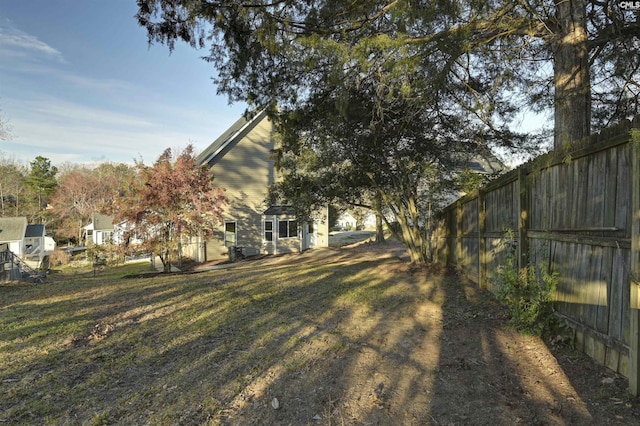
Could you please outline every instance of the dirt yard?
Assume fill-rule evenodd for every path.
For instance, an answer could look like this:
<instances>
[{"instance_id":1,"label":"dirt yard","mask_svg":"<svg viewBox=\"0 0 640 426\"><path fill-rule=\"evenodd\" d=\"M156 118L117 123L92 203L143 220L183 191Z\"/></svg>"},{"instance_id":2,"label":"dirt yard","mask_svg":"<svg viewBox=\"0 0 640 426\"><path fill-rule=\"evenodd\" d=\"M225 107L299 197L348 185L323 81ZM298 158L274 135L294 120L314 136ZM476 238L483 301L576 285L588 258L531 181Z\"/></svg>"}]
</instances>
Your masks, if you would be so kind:
<instances>
[{"instance_id":1,"label":"dirt yard","mask_svg":"<svg viewBox=\"0 0 640 426\"><path fill-rule=\"evenodd\" d=\"M486 292L452 273L412 269L405 263L378 265L381 274L393 274L404 277L388 297L377 300L372 310L364 309L357 315L336 315L313 330L293 358L272 369L241 392L218 420L223 424L444 425L640 425L640 401L628 395L626 380L564 344L548 345L540 339L513 331L508 324L508 313ZM345 248L351 262L367 262L390 256L405 260L404 250L398 244L388 243L384 246L369 244Z\"/></svg>"},{"instance_id":2,"label":"dirt yard","mask_svg":"<svg viewBox=\"0 0 640 426\"><path fill-rule=\"evenodd\" d=\"M74 276L41 286L0 286L0 424L105 425L640 425L640 401L626 393L627 381L568 347L549 345L537 338L519 334L509 327L507 313L489 294L456 275L440 270L414 269L405 262L406 252L397 243L367 244L239 263L236 268L133 278Z\"/></svg>"}]
</instances>

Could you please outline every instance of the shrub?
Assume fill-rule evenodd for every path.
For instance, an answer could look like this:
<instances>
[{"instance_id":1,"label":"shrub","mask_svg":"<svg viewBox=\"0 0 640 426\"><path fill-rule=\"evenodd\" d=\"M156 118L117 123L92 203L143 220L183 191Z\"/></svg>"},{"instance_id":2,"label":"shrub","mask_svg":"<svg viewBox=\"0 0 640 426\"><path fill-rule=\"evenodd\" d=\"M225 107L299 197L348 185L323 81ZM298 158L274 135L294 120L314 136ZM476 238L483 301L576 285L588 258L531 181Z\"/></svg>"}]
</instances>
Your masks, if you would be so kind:
<instances>
[{"instance_id":1,"label":"shrub","mask_svg":"<svg viewBox=\"0 0 640 426\"><path fill-rule=\"evenodd\" d=\"M101 265L116 266L124 262L124 251L121 246L114 244L105 244L103 245L92 245L87 248L87 257L91 260L94 265Z\"/></svg>"},{"instance_id":2,"label":"shrub","mask_svg":"<svg viewBox=\"0 0 640 426\"><path fill-rule=\"evenodd\" d=\"M58 249L53 251L51 255L49 260L51 266L60 266L69 264L71 257L67 252L63 250Z\"/></svg>"},{"instance_id":3,"label":"shrub","mask_svg":"<svg viewBox=\"0 0 640 426\"><path fill-rule=\"evenodd\" d=\"M511 323L520 331L541 336L546 336L555 331L558 325L558 320L554 313L552 297L556 289L557 274L547 272L545 268L539 268L534 265L529 265L519 270L513 244L509 246L504 262L498 269L497 279L498 289L496 293L498 299L507 306L511 315Z\"/></svg>"}]
</instances>

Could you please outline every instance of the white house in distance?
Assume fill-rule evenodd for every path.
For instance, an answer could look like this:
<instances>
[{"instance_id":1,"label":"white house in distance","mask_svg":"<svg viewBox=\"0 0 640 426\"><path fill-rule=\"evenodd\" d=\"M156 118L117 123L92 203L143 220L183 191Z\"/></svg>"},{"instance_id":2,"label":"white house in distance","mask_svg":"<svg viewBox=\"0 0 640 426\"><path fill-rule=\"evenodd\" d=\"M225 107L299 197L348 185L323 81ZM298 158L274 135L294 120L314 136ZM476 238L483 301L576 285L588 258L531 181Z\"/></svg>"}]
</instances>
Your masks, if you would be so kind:
<instances>
[{"instance_id":1,"label":"white house in distance","mask_svg":"<svg viewBox=\"0 0 640 426\"><path fill-rule=\"evenodd\" d=\"M334 225L335 229L340 230L357 230L359 226L365 229L370 229L375 228L376 224L376 218L375 213L369 210L365 211L364 214L360 214L359 219L354 216L351 211L345 209L338 217Z\"/></svg>"},{"instance_id":2,"label":"white house in distance","mask_svg":"<svg viewBox=\"0 0 640 426\"><path fill-rule=\"evenodd\" d=\"M275 144L273 125L263 110L250 119L241 118L196 157L197 165L207 165L213 172L215 185L226 189L227 205L224 212L224 222L206 242L206 257L211 260L228 256L229 247L238 247L244 255L258 254L277 254L302 251L310 248L328 246L328 207L317 213L311 223L298 221L289 207L285 205L268 205L266 201L269 186L277 181L278 175L272 155Z\"/></svg>"},{"instance_id":3,"label":"white house in distance","mask_svg":"<svg viewBox=\"0 0 640 426\"><path fill-rule=\"evenodd\" d=\"M26 217L5 217L0 219L0 251L9 250L17 256L22 257L24 253L24 240L28 223Z\"/></svg>"},{"instance_id":4,"label":"white house in distance","mask_svg":"<svg viewBox=\"0 0 640 426\"><path fill-rule=\"evenodd\" d=\"M46 236L45 224L35 224L29 225L26 217L9 217L7 218L0 218L0 251L9 251L19 258L32 268L40 268L51 253L55 250L56 244L53 238Z\"/></svg>"},{"instance_id":5,"label":"white house in distance","mask_svg":"<svg viewBox=\"0 0 640 426\"><path fill-rule=\"evenodd\" d=\"M143 239L141 235L133 229L133 224L127 221L123 221L119 223L114 223L114 216L95 213L92 216L91 223L83 227L85 238L85 244L97 245L116 244L121 244L134 245L142 243Z\"/></svg>"},{"instance_id":6,"label":"white house in distance","mask_svg":"<svg viewBox=\"0 0 640 426\"><path fill-rule=\"evenodd\" d=\"M101 245L111 243L113 237L114 231L113 216L105 215L98 213L94 213L92 216L91 223L83 227L85 238L85 244Z\"/></svg>"},{"instance_id":7,"label":"white house in distance","mask_svg":"<svg viewBox=\"0 0 640 426\"><path fill-rule=\"evenodd\" d=\"M45 224L31 224L26 227L24 242L24 257L26 261L30 263L30 266L37 268L41 267L44 261L52 254L56 247L56 244L53 238L46 236Z\"/></svg>"}]
</instances>

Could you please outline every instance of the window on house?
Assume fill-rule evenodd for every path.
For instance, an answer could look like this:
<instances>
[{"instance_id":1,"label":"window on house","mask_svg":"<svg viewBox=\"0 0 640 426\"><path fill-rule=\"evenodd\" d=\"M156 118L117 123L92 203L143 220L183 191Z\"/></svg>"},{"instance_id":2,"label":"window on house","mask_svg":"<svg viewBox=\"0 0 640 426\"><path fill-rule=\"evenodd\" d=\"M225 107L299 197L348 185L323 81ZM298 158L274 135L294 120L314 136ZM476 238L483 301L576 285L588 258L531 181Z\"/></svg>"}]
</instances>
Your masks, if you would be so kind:
<instances>
[{"instance_id":1,"label":"window on house","mask_svg":"<svg viewBox=\"0 0 640 426\"><path fill-rule=\"evenodd\" d=\"M298 233L298 228L296 220L283 220L278 222L278 232L279 230L278 238L290 238L297 237Z\"/></svg>"},{"instance_id":2,"label":"window on house","mask_svg":"<svg viewBox=\"0 0 640 426\"><path fill-rule=\"evenodd\" d=\"M265 221L264 224L264 237L265 241L273 241L273 221Z\"/></svg>"},{"instance_id":3,"label":"window on house","mask_svg":"<svg viewBox=\"0 0 640 426\"><path fill-rule=\"evenodd\" d=\"M225 248L226 247L236 246L237 244L236 222L225 222L224 241Z\"/></svg>"}]
</instances>

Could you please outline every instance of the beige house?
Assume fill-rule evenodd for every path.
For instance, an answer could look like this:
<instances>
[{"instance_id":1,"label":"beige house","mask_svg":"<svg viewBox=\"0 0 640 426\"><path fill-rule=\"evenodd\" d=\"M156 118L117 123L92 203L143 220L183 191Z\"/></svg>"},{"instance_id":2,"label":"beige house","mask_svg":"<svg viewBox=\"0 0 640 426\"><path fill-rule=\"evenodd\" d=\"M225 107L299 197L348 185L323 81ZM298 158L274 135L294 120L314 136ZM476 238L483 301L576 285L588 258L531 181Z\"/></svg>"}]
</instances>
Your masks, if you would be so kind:
<instances>
[{"instance_id":1,"label":"beige house","mask_svg":"<svg viewBox=\"0 0 640 426\"><path fill-rule=\"evenodd\" d=\"M278 178L271 152L275 147L272 124L263 110L251 119L241 118L200 154L196 160L198 165L207 165L212 168L215 180L215 185L226 189L227 204L224 214L224 222L206 242L206 260L228 257L229 247L234 247L245 256L256 254L277 254L302 251L310 248L328 246L328 210L319 213L312 223L299 223L287 206L271 206L266 204L268 189Z\"/></svg>"}]
</instances>

